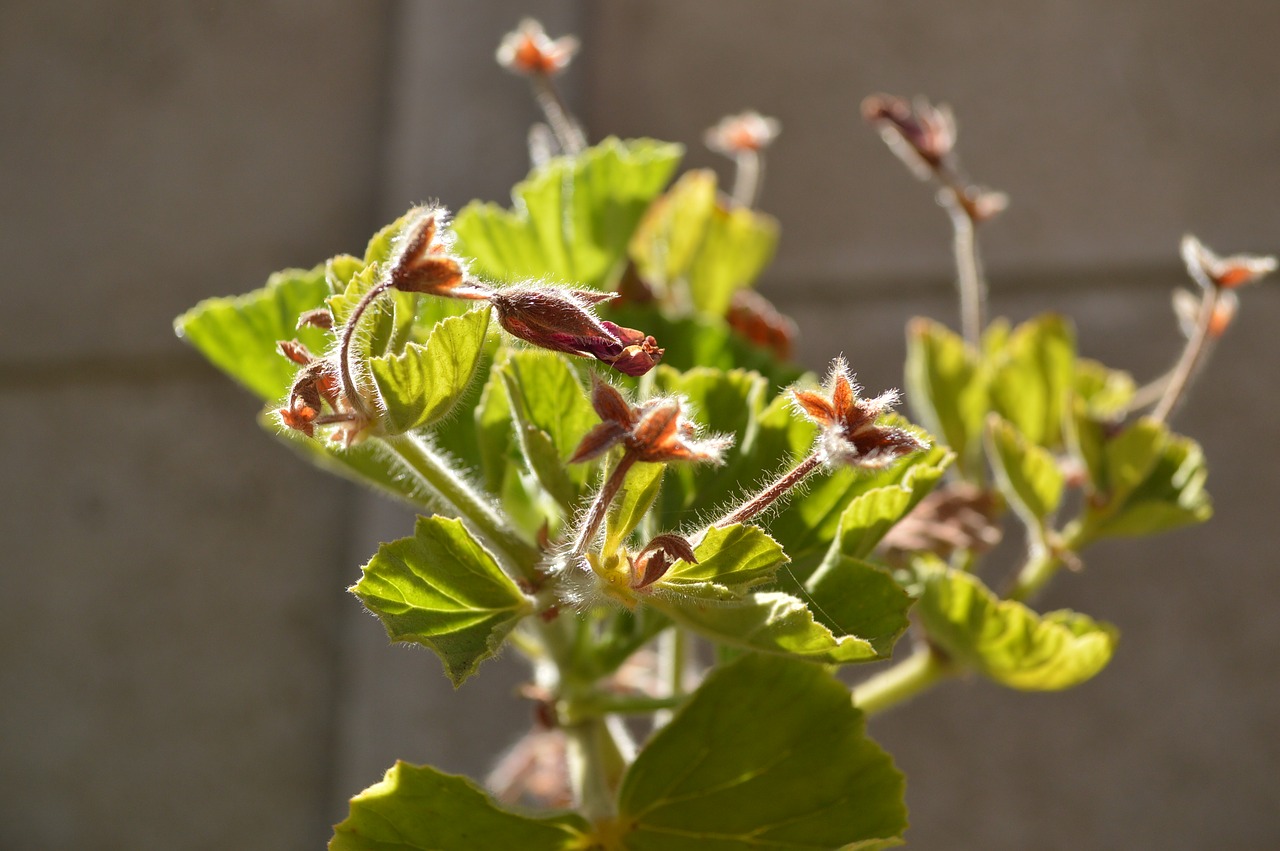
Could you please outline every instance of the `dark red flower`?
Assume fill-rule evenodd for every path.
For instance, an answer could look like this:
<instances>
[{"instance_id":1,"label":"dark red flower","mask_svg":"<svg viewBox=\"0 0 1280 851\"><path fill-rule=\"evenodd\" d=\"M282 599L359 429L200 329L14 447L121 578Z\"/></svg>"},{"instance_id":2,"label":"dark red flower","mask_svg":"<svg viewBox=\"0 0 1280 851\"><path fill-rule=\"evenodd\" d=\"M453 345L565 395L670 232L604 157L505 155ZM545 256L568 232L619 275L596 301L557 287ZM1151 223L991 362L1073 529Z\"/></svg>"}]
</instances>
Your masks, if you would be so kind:
<instances>
[{"instance_id":1,"label":"dark red flower","mask_svg":"<svg viewBox=\"0 0 1280 851\"><path fill-rule=\"evenodd\" d=\"M657 397L634 407L610 384L593 375L592 405L603 422L585 434L569 463L583 462L600 456L616 445L622 445L640 461L661 463L672 461L719 464L724 451L732 444L732 438L718 435L700 438L696 424L683 417L679 397Z\"/></svg>"}]
</instances>

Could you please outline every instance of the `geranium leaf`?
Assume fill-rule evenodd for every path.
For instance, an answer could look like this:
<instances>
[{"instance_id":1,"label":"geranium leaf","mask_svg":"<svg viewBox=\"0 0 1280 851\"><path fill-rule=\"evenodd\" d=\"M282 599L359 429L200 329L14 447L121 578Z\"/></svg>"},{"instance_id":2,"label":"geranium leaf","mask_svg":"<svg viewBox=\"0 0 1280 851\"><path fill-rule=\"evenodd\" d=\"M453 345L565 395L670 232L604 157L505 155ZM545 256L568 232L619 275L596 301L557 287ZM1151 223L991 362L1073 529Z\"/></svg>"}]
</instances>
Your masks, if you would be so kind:
<instances>
[{"instance_id":1,"label":"geranium leaf","mask_svg":"<svg viewBox=\"0 0 1280 851\"><path fill-rule=\"evenodd\" d=\"M460 520L439 517L419 518L413 536L381 545L371 561L362 568L362 579L350 590L382 621L393 641L421 643L438 653L455 687L473 673L480 662L494 655L511 629L533 609L532 603L498 565L493 556L474 539Z\"/></svg>"},{"instance_id":2,"label":"geranium leaf","mask_svg":"<svg viewBox=\"0 0 1280 851\"><path fill-rule=\"evenodd\" d=\"M916 318L908 326L908 349L905 381L908 401L922 425L956 452L960 468L971 477L980 471L980 451L983 422L988 403L986 377L977 355L959 336L932 320Z\"/></svg>"},{"instance_id":3,"label":"geranium leaf","mask_svg":"<svg viewBox=\"0 0 1280 851\"><path fill-rule=\"evenodd\" d=\"M572 814L532 819L500 808L467 778L446 774L428 766L397 762L380 781L352 798L348 817L335 827L335 834L329 844L329 851L476 851L480 849L520 849L524 851L566 851L583 848L589 827L583 819Z\"/></svg>"},{"instance_id":4,"label":"geranium leaf","mask_svg":"<svg viewBox=\"0 0 1280 851\"><path fill-rule=\"evenodd\" d=\"M848 689L819 666L759 655L748 655L712 672L687 704L651 739L625 775L619 794L619 845L627 851L734 851L765 848L785 851L888 846L905 831L904 780L886 753L866 736L863 716L851 703Z\"/></svg>"},{"instance_id":5,"label":"geranium leaf","mask_svg":"<svg viewBox=\"0 0 1280 851\"><path fill-rule=\"evenodd\" d=\"M623 490L611 505L606 516L606 539L604 553L613 553L638 525L652 506L662 485L666 466L662 464L640 462L635 464L627 474Z\"/></svg>"},{"instance_id":6,"label":"geranium leaf","mask_svg":"<svg viewBox=\"0 0 1280 851\"><path fill-rule=\"evenodd\" d=\"M757 526L734 524L723 528L713 527L694 550L698 563L677 562L661 580L662 586L677 590L687 584L711 583L728 588L745 588L771 579L779 567L789 560L778 544Z\"/></svg>"},{"instance_id":7,"label":"geranium leaf","mask_svg":"<svg viewBox=\"0 0 1280 851\"><path fill-rule=\"evenodd\" d=\"M994 356L989 388L992 409L1014 424L1027 440L1050 449L1062 446L1062 432L1070 392L1075 384L1075 333L1068 320L1056 314L1046 314L1019 325L1010 334L1001 351Z\"/></svg>"},{"instance_id":8,"label":"geranium leaf","mask_svg":"<svg viewBox=\"0 0 1280 851\"><path fill-rule=\"evenodd\" d=\"M1013 424L992 413L988 423L988 435L990 454L1001 490L1028 523L1037 528L1043 528L1047 517L1057 510L1064 489L1064 477L1051 452L1025 439Z\"/></svg>"}]
</instances>

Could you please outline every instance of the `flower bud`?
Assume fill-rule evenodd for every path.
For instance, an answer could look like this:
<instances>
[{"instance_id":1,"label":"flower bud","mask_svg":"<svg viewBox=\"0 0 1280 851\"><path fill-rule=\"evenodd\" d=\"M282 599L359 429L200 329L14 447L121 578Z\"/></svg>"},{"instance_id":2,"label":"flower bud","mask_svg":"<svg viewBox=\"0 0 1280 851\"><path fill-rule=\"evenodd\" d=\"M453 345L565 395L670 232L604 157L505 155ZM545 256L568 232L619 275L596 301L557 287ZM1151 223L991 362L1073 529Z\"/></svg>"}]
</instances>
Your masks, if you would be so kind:
<instances>
[{"instance_id":1,"label":"flower bud","mask_svg":"<svg viewBox=\"0 0 1280 851\"><path fill-rule=\"evenodd\" d=\"M754 110L724 117L718 124L706 131L704 138L705 144L713 151L732 157L745 152L758 152L769 146L779 133L780 125L776 119L763 116Z\"/></svg>"},{"instance_id":2,"label":"flower bud","mask_svg":"<svg viewBox=\"0 0 1280 851\"><path fill-rule=\"evenodd\" d=\"M1233 289L1258 280L1277 270L1277 258L1270 256L1238 255L1220 257L1206 247L1195 237L1189 234L1182 239L1181 253L1190 275L1203 286L1207 283L1220 289Z\"/></svg>"},{"instance_id":3,"label":"flower bud","mask_svg":"<svg viewBox=\"0 0 1280 851\"><path fill-rule=\"evenodd\" d=\"M531 18L522 19L517 29L504 36L495 56L499 65L511 72L528 76L533 75L550 76L558 74L567 67L579 46L576 38L568 36L553 40L548 37L541 23Z\"/></svg>"},{"instance_id":4,"label":"flower bud","mask_svg":"<svg viewBox=\"0 0 1280 851\"><path fill-rule=\"evenodd\" d=\"M890 148L920 179L927 179L942 166L953 150L956 136L955 119L946 105L933 106L925 98L917 98L913 105L903 98L879 93L867 98L862 103L863 118L877 128Z\"/></svg>"}]
</instances>

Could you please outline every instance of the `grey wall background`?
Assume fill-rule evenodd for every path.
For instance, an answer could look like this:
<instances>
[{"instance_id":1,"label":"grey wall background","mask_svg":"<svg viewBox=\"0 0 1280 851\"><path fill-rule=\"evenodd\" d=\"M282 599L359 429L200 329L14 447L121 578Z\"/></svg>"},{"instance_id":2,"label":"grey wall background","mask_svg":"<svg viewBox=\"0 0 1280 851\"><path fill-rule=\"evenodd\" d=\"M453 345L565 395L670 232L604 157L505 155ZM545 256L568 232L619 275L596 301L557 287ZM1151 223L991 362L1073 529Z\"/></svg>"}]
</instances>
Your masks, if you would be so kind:
<instances>
[{"instance_id":1,"label":"grey wall background","mask_svg":"<svg viewBox=\"0 0 1280 851\"><path fill-rule=\"evenodd\" d=\"M921 311L953 321L945 219L857 117L857 102L869 91L924 92L954 104L961 120L960 149L975 177L1011 193L1015 206L987 234L996 309L1019 319L1052 305L1077 315L1083 351L1150 377L1166 366L1179 343L1166 300L1180 279L1176 241L1189 228L1220 250L1280 250L1279 6L1267 0L892 2L888 0L651 0L488 2L53 3L13 0L0 6L0 254L4 259L0 386L0 467L4 484L0 616L0 849L297 849L321 846L347 795L376 780L396 756L479 775L518 731L528 709L509 696L520 667L506 658L453 695L430 654L388 648L381 628L342 592L377 541L405 534L407 515L306 468L255 428L255 404L172 338L170 319L202 297L251 290L272 270L359 248L375 227L417 200L501 199L524 171L523 129L534 115L522 85L490 62L499 36L527 12L586 41L569 92L594 134L653 135L689 144L688 165L720 165L698 145L702 129L724 113L754 106L784 122L761 205L784 221L783 247L763 289L801 323L801 358L813 368L843 350L872 389L900 382L903 321ZM1115 663L1090 685L1064 695L1020 696L978 683L953 683L872 725L909 775L913 848L1267 848L1280 846L1280 766L1276 535L1280 293L1273 284L1244 293L1244 311L1178 425L1204 442L1219 512L1212 524L1149 543L1098 548L1084 576L1063 577L1047 600L1118 622L1125 636Z\"/></svg>"}]
</instances>

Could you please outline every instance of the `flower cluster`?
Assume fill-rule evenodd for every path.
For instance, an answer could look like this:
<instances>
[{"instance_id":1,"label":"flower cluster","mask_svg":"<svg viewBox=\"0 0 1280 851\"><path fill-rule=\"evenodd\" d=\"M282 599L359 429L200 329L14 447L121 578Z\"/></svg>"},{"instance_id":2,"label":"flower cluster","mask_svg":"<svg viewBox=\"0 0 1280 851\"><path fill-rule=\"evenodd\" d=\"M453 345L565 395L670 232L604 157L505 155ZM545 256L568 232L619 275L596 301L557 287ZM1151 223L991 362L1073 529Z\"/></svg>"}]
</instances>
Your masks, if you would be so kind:
<instances>
[{"instance_id":1,"label":"flower cluster","mask_svg":"<svg viewBox=\"0 0 1280 851\"><path fill-rule=\"evenodd\" d=\"M674 461L719 464L723 462L723 454L733 443L732 437L717 435L701 438L697 425L683 414L680 397L659 396L633 407L613 386L593 375L592 406L603 421L585 435L571 458L569 463L579 463L599 457L619 444L637 461L659 463Z\"/></svg>"},{"instance_id":2,"label":"flower cluster","mask_svg":"<svg viewBox=\"0 0 1280 851\"><path fill-rule=\"evenodd\" d=\"M1277 258L1270 256L1240 255L1220 257L1205 246L1195 236L1187 235L1182 240L1181 253L1190 275L1203 286L1207 285L1223 290L1230 290L1256 281L1277 270Z\"/></svg>"}]
</instances>

